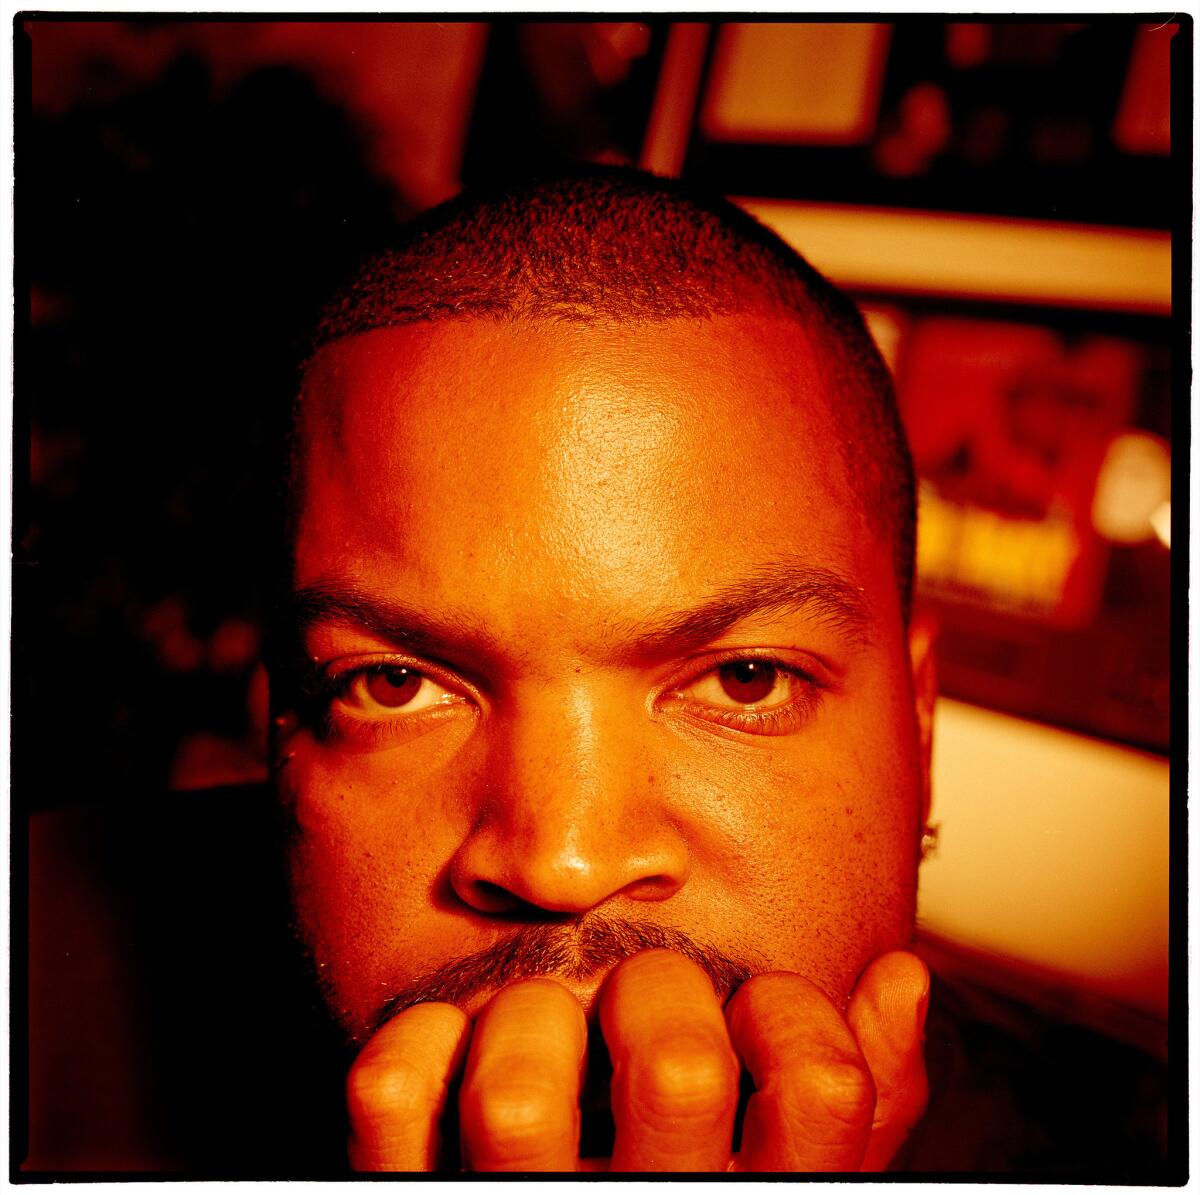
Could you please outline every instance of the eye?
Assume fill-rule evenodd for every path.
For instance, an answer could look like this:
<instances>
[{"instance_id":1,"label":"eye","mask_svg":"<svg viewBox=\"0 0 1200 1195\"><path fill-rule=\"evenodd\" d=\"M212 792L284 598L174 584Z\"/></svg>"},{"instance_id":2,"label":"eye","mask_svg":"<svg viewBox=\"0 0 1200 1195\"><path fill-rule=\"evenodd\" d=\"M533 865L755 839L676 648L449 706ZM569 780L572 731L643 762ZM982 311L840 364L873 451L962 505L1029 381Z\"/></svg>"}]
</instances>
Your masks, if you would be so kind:
<instances>
[{"instance_id":1,"label":"eye","mask_svg":"<svg viewBox=\"0 0 1200 1195\"><path fill-rule=\"evenodd\" d=\"M478 711L467 687L401 659L347 657L332 663L310 680L311 724L320 741L349 750L380 750L415 739L445 723Z\"/></svg>"},{"instance_id":2,"label":"eye","mask_svg":"<svg viewBox=\"0 0 1200 1195\"><path fill-rule=\"evenodd\" d=\"M784 703L790 698L799 678L794 673L766 660L752 659L741 659L722 664L680 692L694 701L700 701L720 708L771 707Z\"/></svg>"},{"instance_id":3,"label":"eye","mask_svg":"<svg viewBox=\"0 0 1200 1195\"><path fill-rule=\"evenodd\" d=\"M459 695L451 692L422 672L404 665L383 663L351 671L338 679L336 700L345 709L360 717L388 718L398 713L415 714L439 705L451 704L462 700Z\"/></svg>"},{"instance_id":4,"label":"eye","mask_svg":"<svg viewBox=\"0 0 1200 1195\"><path fill-rule=\"evenodd\" d=\"M670 694L670 700L692 718L756 735L784 735L798 730L807 718L815 712L826 686L806 671L774 659L748 656L720 662Z\"/></svg>"}]
</instances>

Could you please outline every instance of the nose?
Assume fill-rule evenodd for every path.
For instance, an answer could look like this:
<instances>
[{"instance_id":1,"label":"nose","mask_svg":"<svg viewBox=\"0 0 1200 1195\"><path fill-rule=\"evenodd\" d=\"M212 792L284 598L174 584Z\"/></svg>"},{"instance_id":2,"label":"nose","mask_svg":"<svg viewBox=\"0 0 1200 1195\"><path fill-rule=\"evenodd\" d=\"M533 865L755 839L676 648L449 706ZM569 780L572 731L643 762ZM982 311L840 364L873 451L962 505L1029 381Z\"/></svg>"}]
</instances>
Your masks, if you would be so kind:
<instances>
[{"instance_id":1,"label":"nose","mask_svg":"<svg viewBox=\"0 0 1200 1195\"><path fill-rule=\"evenodd\" d=\"M582 685L568 692L545 689L513 702L509 711L492 717L472 828L452 859L449 877L457 895L471 907L489 914L529 915L534 912L582 914L619 895L635 901L666 901L686 883L691 865L687 842L665 805L664 790L647 761L646 733L651 724L644 711L619 695Z\"/></svg>"}]
</instances>

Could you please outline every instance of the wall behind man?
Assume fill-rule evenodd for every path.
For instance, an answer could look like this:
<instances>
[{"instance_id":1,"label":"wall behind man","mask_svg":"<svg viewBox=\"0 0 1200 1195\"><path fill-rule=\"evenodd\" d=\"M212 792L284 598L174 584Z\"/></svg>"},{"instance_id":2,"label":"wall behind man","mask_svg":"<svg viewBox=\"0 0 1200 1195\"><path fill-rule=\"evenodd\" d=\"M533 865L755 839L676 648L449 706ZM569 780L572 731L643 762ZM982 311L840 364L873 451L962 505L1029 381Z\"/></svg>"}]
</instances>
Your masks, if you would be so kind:
<instances>
[{"instance_id":1,"label":"wall behind man","mask_svg":"<svg viewBox=\"0 0 1200 1195\"><path fill-rule=\"evenodd\" d=\"M951 700L940 701L935 725L934 820L940 827L937 851L922 865L919 921L924 930L997 959L1020 960L1033 980L1054 990L1083 989L1120 1008L1164 1021L1168 1009L1170 772L1163 758Z\"/></svg>"}]
</instances>

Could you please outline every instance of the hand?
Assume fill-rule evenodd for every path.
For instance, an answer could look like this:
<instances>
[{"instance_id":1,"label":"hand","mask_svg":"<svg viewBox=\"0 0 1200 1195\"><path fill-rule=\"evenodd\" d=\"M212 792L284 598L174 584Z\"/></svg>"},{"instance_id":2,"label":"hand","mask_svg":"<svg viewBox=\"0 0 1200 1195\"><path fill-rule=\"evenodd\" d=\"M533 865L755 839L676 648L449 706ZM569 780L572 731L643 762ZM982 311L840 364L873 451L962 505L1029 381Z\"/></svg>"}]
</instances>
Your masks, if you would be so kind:
<instances>
[{"instance_id":1,"label":"hand","mask_svg":"<svg viewBox=\"0 0 1200 1195\"><path fill-rule=\"evenodd\" d=\"M724 1013L704 971L677 953L653 949L626 960L613 970L600 994L599 1019L613 1065L612 1104L616 1136L610 1168L615 1171L844 1171L883 1170L921 1114L927 1097L922 1041L929 980L924 964L910 953L892 952L877 959L862 973L844 1018L815 985L797 975L781 972L757 975L740 988ZM446 1004L420 1004L394 1017L373 1037L353 1065L348 1084L351 1165L358 1170L429 1171L448 1164L443 1136L454 1080L463 1077L459 1101L462 1166L468 1170L567 1171L596 1168L597 1162L578 1159L580 1089L586 1061L587 1030L582 1008L572 994L550 978L520 981L496 994L472 1027L462 1010ZM756 1089L746 1109L741 1151L730 1154L741 1067L750 1071Z\"/></svg>"}]
</instances>

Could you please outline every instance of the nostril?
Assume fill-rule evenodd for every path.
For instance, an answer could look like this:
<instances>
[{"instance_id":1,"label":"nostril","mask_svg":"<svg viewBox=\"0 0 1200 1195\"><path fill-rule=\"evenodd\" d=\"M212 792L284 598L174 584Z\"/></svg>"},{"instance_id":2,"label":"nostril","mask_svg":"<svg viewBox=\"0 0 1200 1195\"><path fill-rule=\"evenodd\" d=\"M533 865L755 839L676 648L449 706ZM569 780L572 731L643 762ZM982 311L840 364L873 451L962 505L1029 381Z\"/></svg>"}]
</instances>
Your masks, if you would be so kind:
<instances>
[{"instance_id":1,"label":"nostril","mask_svg":"<svg viewBox=\"0 0 1200 1195\"><path fill-rule=\"evenodd\" d=\"M527 923L564 922L575 920L576 914L539 906L525 900L500 884L485 880L476 880L471 883L468 901L477 911L492 914L504 914L508 920Z\"/></svg>"},{"instance_id":2,"label":"nostril","mask_svg":"<svg viewBox=\"0 0 1200 1195\"><path fill-rule=\"evenodd\" d=\"M629 884L622 890L624 896L643 901L660 901L668 899L676 893L682 885L680 878L665 874L658 874L644 877Z\"/></svg>"},{"instance_id":3,"label":"nostril","mask_svg":"<svg viewBox=\"0 0 1200 1195\"><path fill-rule=\"evenodd\" d=\"M493 913L506 912L523 903L517 896L501 885L486 880L476 879L469 884L469 902L480 911Z\"/></svg>"}]
</instances>

